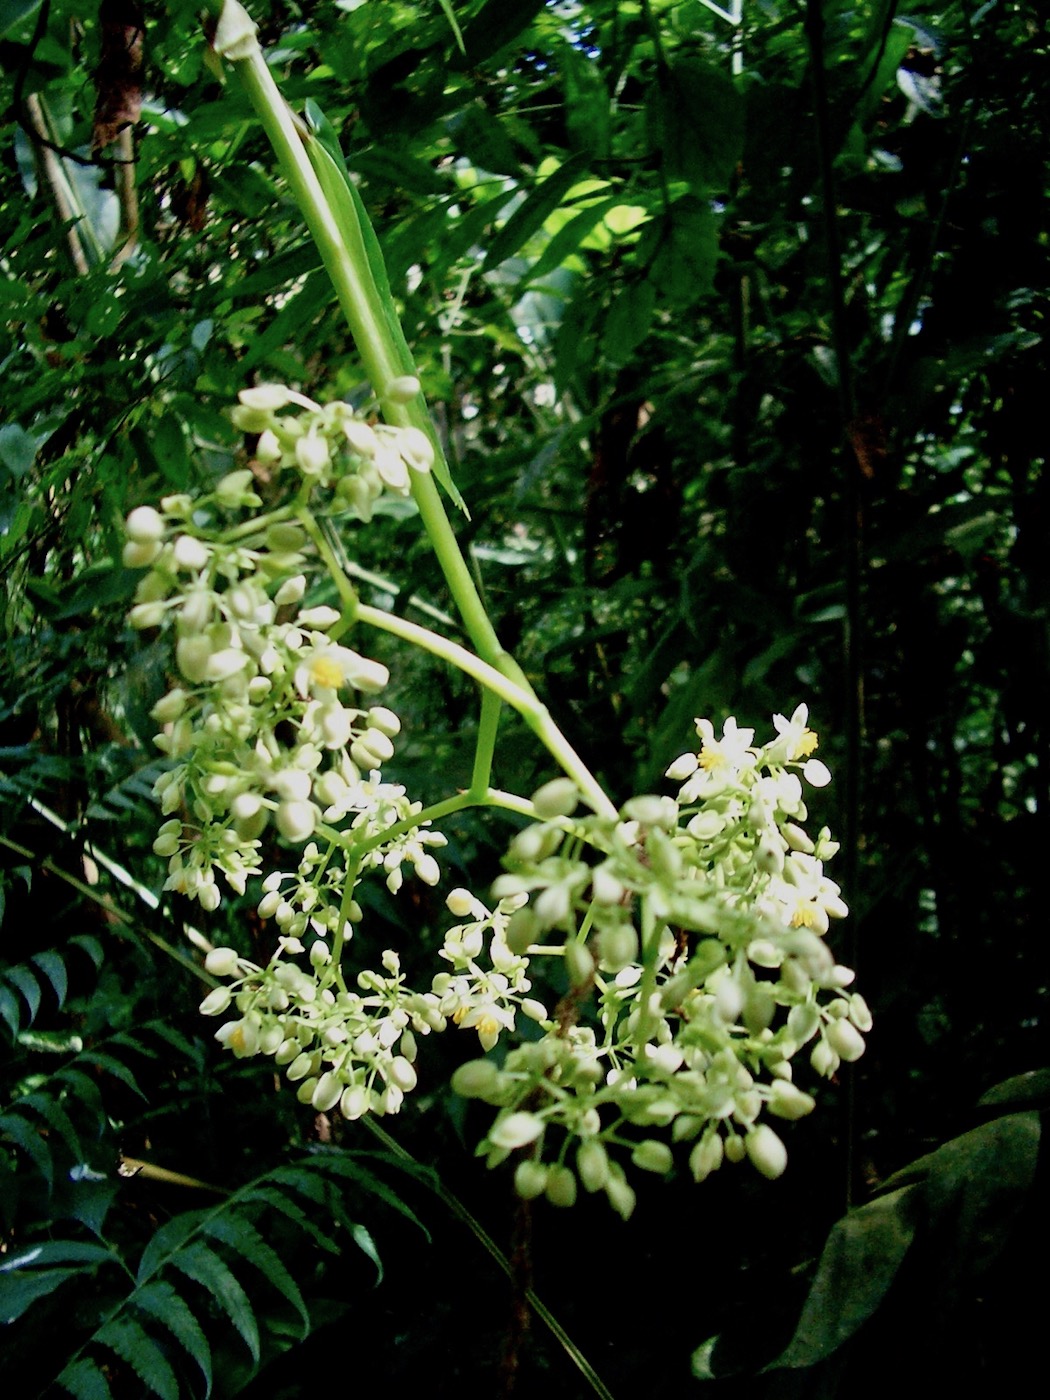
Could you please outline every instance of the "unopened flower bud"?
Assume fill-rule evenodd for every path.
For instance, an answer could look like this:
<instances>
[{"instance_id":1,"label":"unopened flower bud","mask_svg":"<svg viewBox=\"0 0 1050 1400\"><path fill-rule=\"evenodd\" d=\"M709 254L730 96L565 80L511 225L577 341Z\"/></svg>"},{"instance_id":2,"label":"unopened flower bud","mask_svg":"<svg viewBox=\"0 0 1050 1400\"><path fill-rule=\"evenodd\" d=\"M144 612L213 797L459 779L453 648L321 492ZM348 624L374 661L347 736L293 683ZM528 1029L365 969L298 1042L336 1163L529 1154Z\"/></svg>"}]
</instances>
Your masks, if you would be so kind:
<instances>
[{"instance_id":1,"label":"unopened flower bud","mask_svg":"<svg viewBox=\"0 0 1050 1400\"><path fill-rule=\"evenodd\" d=\"M609 1178L609 1158L604 1145L596 1138L591 1138L582 1142L577 1152L576 1165L580 1180L587 1192L593 1193L604 1188Z\"/></svg>"},{"instance_id":2,"label":"unopened flower bud","mask_svg":"<svg viewBox=\"0 0 1050 1400\"><path fill-rule=\"evenodd\" d=\"M235 975L238 969L239 957L237 951L229 947L216 947L209 951L205 960L205 969L214 976L225 977Z\"/></svg>"},{"instance_id":3,"label":"unopened flower bud","mask_svg":"<svg viewBox=\"0 0 1050 1400\"><path fill-rule=\"evenodd\" d=\"M576 809L580 800L580 794L575 782L565 776L550 781L542 786L533 794L532 801L538 815L541 819L548 820L553 818L570 816Z\"/></svg>"},{"instance_id":4,"label":"unopened flower bud","mask_svg":"<svg viewBox=\"0 0 1050 1400\"><path fill-rule=\"evenodd\" d=\"M407 374L396 377L387 384L383 398L395 404L405 404L411 402L421 391L421 385L419 380L416 376Z\"/></svg>"},{"instance_id":5,"label":"unopened flower bud","mask_svg":"<svg viewBox=\"0 0 1050 1400\"><path fill-rule=\"evenodd\" d=\"M631 1160L638 1168L658 1174L665 1175L673 1168L673 1155L669 1145L655 1139L649 1139L640 1143L633 1149Z\"/></svg>"},{"instance_id":6,"label":"unopened flower bud","mask_svg":"<svg viewBox=\"0 0 1050 1400\"><path fill-rule=\"evenodd\" d=\"M498 1088L500 1077L499 1070L493 1062L485 1059L481 1059L468 1062L458 1067L452 1076L451 1085L454 1092L462 1097L487 1099Z\"/></svg>"},{"instance_id":7,"label":"unopened flower bud","mask_svg":"<svg viewBox=\"0 0 1050 1400\"><path fill-rule=\"evenodd\" d=\"M585 986L594 975L595 965L593 956L585 945L572 941L565 945L564 953L566 970L571 987L577 988Z\"/></svg>"},{"instance_id":8,"label":"unopened flower bud","mask_svg":"<svg viewBox=\"0 0 1050 1400\"><path fill-rule=\"evenodd\" d=\"M520 1110L511 1113L497 1121L489 1135L490 1142L496 1147L511 1150L525 1146L534 1141L542 1134L544 1127L543 1120L535 1114Z\"/></svg>"},{"instance_id":9,"label":"unopened flower bud","mask_svg":"<svg viewBox=\"0 0 1050 1400\"><path fill-rule=\"evenodd\" d=\"M546 1199L553 1205L560 1208L571 1208L575 1203L577 1196L577 1185L575 1175L566 1165L551 1165L548 1170L545 1192Z\"/></svg>"},{"instance_id":10,"label":"unopened flower bud","mask_svg":"<svg viewBox=\"0 0 1050 1400\"><path fill-rule=\"evenodd\" d=\"M519 1162L515 1170L514 1179L515 1190L522 1199L529 1200L534 1199L542 1194L547 1186L548 1170L544 1164L532 1158L525 1158Z\"/></svg>"},{"instance_id":11,"label":"unopened flower bud","mask_svg":"<svg viewBox=\"0 0 1050 1400\"><path fill-rule=\"evenodd\" d=\"M746 1153L752 1163L761 1174L769 1179L775 1179L783 1173L787 1164L787 1151L782 1141L772 1129L765 1124L760 1124L748 1132L745 1142Z\"/></svg>"},{"instance_id":12,"label":"unopened flower bud","mask_svg":"<svg viewBox=\"0 0 1050 1400\"><path fill-rule=\"evenodd\" d=\"M863 1055L866 1044L861 1034L849 1020L843 1018L833 1021L827 1028L826 1037L829 1044L842 1060L849 1062L855 1061Z\"/></svg>"}]
</instances>

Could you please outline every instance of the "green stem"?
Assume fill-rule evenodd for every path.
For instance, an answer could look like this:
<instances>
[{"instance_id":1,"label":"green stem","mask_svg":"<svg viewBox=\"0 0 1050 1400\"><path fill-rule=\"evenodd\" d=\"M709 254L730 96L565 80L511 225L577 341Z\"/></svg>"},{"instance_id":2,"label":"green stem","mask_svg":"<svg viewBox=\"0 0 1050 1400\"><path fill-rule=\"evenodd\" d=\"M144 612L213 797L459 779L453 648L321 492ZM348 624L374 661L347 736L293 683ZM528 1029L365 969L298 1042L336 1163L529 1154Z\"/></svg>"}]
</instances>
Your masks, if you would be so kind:
<instances>
[{"instance_id":1,"label":"green stem","mask_svg":"<svg viewBox=\"0 0 1050 1400\"><path fill-rule=\"evenodd\" d=\"M409 403L398 403L387 396L388 385L405 374L401 352L386 321L381 295L371 274L363 248L349 249L315 172L298 127L267 66L256 37L254 24L235 0L226 0L221 19L232 21L222 36L221 53L237 72L265 130L320 253L352 333L367 376L380 399L385 419L396 426L416 426L434 442L433 428L421 394ZM532 689L499 641L470 574L431 475L412 472L412 492L440 566L478 654L525 689Z\"/></svg>"},{"instance_id":2,"label":"green stem","mask_svg":"<svg viewBox=\"0 0 1050 1400\"><path fill-rule=\"evenodd\" d=\"M327 538L309 508L304 505L297 513L297 519L303 527L329 572L340 598L343 616L340 626L331 630L334 641L356 617L358 608L358 597L356 591L336 557Z\"/></svg>"},{"instance_id":3,"label":"green stem","mask_svg":"<svg viewBox=\"0 0 1050 1400\"><path fill-rule=\"evenodd\" d=\"M470 791L475 794L487 792L489 788L501 709L501 704L498 695L485 688L482 692L481 707Z\"/></svg>"},{"instance_id":4,"label":"green stem","mask_svg":"<svg viewBox=\"0 0 1050 1400\"><path fill-rule=\"evenodd\" d=\"M567 774L576 784L584 801L599 815L616 818L616 809L597 781L553 721L547 709L527 684L523 686L461 646L419 625L379 609L362 604L357 607L357 620L392 634L446 661L469 675L520 713L533 731Z\"/></svg>"}]
</instances>

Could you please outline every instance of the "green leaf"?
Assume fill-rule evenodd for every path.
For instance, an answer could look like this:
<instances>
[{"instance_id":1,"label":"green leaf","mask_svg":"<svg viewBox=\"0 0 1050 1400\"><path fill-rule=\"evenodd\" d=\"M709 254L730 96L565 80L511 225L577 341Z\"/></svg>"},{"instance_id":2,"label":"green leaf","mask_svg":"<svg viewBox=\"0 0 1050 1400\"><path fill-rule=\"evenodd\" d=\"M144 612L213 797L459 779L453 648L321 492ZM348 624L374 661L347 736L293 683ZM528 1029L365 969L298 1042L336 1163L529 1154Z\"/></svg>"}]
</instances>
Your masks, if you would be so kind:
<instances>
[{"instance_id":1,"label":"green leaf","mask_svg":"<svg viewBox=\"0 0 1050 1400\"><path fill-rule=\"evenodd\" d=\"M238 1200L245 1204L258 1202L283 1215L303 1233L308 1235L324 1250L333 1254L339 1254L338 1247L310 1216L292 1201L288 1191L274 1190L263 1187L246 1189L238 1194Z\"/></svg>"},{"instance_id":2,"label":"green leaf","mask_svg":"<svg viewBox=\"0 0 1050 1400\"><path fill-rule=\"evenodd\" d=\"M212 1353L207 1338L196 1317L180 1294L167 1281L155 1280L133 1294L134 1306L165 1327L200 1369L205 1381L205 1397L210 1396L213 1384Z\"/></svg>"},{"instance_id":3,"label":"green leaf","mask_svg":"<svg viewBox=\"0 0 1050 1400\"><path fill-rule=\"evenodd\" d=\"M495 175L500 174L520 177L522 168L513 144L502 123L492 115L479 99L465 105L448 119L447 127L457 146L477 170Z\"/></svg>"},{"instance_id":4,"label":"green leaf","mask_svg":"<svg viewBox=\"0 0 1050 1400\"><path fill-rule=\"evenodd\" d=\"M172 412L166 412L158 418L142 423L151 454L163 479L177 488L184 489L189 482L189 456L185 433L182 423Z\"/></svg>"},{"instance_id":5,"label":"green leaf","mask_svg":"<svg viewBox=\"0 0 1050 1400\"><path fill-rule=\"evenodd\" d=\"M46 1241L25 1246L11 1255L5 1256L0 1264L0 1276L19 1270L52 1264L85 1263L96 1265L109 1262L117 1262L117 1257L109 1246L80 1241L60 1241Z\"/></svg>"},{"instance_id":6,"label":"green leaf","mask_svg":"<svg viewBox=\"0 0 1050 1400\"><path fill-rule=\"evenodd\" d=\"M647 111L651 143L660 156L666 178L688 182L697 193L719 193L727 189L744 149L744 103L731 78L724 70L691 58L679 59L659 73L648 92Z\"/></svg>"},{"instance_id":7,"label":"green leaf","mask_svg":"<svg viewBox=\"0 0 1050 1400\"><path fill-rule=\"evenodd\" d=\"M120 1080L124 1084L144 1102L146 1097L140 1088L134 1076L128 1067L111 1055L97 1051L90 1051L84 1058L84 1062L90 1064ZM148 1053L140 1046L135 1046L144 1053Z\"/></svg>"},{"instance_id":8,"label":"green leaf","mask_svg":"<svg viewBox=\"0 0 1050 1400\"><path fill-rule=\"evenodd\" d=\"M0 1277L0 1324L11 1324L18 1320L39 1298L50 1296L67 1280L78 1276L81 1271L73 1268L63 1268L34 1271Z\"/></svg>"},{"instance_id":9,"label":"green leaf","mask_svg":"<svg viewBox=\"0 0 1050 1400\"><path fill-rule=\"evenodd\" d=\"M565 117L573 147L578 150L589 153L592 159L607 159L610 153L611 141L611 106L609 92L597 62L569 43L561 50L559 59L563 73L565 93Z\"/></svg>"},{"instance_id":10,"label":"green leaf","mask_svg":"<svg viewBox=\"0 0 1050 1400\"><path fill-rule=\"evenodd\" d=\"M919 1202L915 1186L906 1186L889 1195L881 1196L849 1214L832 1228L823 1251L796 1330L785 1351L765 1369L809 1367L826 1358L846 1342L879 1306L889 1289L915 1235Z\"/></svg>"},{"instance_id":11,"label":"green leaf","mask_svg":"<svg viewBox=\"0 0 1050 1400\"><path fill-rule=\"evenodd\" d=\"M18 480L25 476L31 469L35 460L37 449L36 439L15 423L8 423L0 427L0 459L8 469L13 477Z\"/></svg>"},{"instance_id":12,"label":"green leaf","mask_svg":"<svg viewBox=\"0 0 1050 1400\"><path fill-rule=\"evenodd\" d=\"M646 338L652 325L656 306L656 289L649 279L629 283L615 297L605 324L602 340L602 349L614 365L622 366L626 364L635 348Z\"/></svg>"},{"instance_id":13,"label":"green leaf","mask_svg":"<svg viewBox=\"0 0 1050 1400\"><path fill-rule=\"evenodd\" d=\"M54 990L59 1009L63 1006L68 992L68 979L66 967L62 958L55 951L48 950L36 954L31 958L31 962L42 971L49 980Z\"/></svg>"},{"instance_id":14,"label":"green leaf","mask_svg":"<svg viewBox=\"0 0 1050 1400\"><path fill-rule=\"evenodd\" d=\"M981 1271L1001 1251L1034 1183L1041 1132L1039 1113L1025 1112L997 1118L953 1139L894 1175L884 1184L888 1188L917 1181L924 1182L925 1199L932 1222L944 1225L950 1240L945 1264L946 1278L958 1281Z\"/></svg>"},{"instance_id":15,"label":"green leaf","mask_svg":"<svg viewBox=\"0 0 1050 1400\"><path fill-rule=\"evenodd\" d=\"M1044 1108L1050 1106L1050 1068L1026 1072L1004 1081L986 1092L978 1101L979 1106L1000 1109L1027 1107L1037 1107Z\"/></svg>"},{"instance_id":16,"label":"green leaf","mask_svg":"<svg viewBox=\"0 0 1050 1400\"><path fill-rule=\"evenodd\" d=\"M266 1242L252 1224L241 1216L227 1212L217 1214L207 1221L202 1228L203 1233L220 1241L254 1266L287 1300L299 1314L302 1321L302 1338L310 1331L310 1317L298 1285L275 1250Z\"/></svg>"},{"instance_id":17,"label":"green leaf","mask_svg":"<svg viewBox=\"0 0 1050 1400\"><path fill-rule=\"evenodd\" d=\"M166 1222L156 1230L143 1251L136 1274L136 1283L141 1285L169 1261L170 1257L185 1245L186 1241L199 1229L208 1212L198 1210L185 1212Z\"/></svg>"},{"instance_id":18,"label":"green leaf","mask_svg":"<svg viewBox=\"0 0 1050 1400\"><path fill-rule=\"evenodd\" d=\"M83 1153L78 1134L66 1110L57 1099L44 1092L35 1092L17 1101L20 1109L30 1108L39 1114L53 1131L60 1137L75 1160L82 1160Z\"/></svg>"},{"instance_id":19,"label":"green leaf","mask_svg":"<svg viewBox=\"0 0 1050 1400\"><path fill-rule=\"evenodd\" d=\"M40 6L42 0L0 0L0 39L6 39L9 33L25 20L36 13Z\"/></svg>"},{"instance_id":20,"label":"green leaf","mask_svg":"<svg viewBox=\"0 0 1050 1400\"><path fill-rule=\"evenodd\" d=\"M149 1391L164 1400L180 1400L180 1390L177 1378L163 1350L141 1324L128 1316L120 1316L107 1323L95 1334L94 1341L107 1347L129 1365Z\"/></svg>"},{"instance_id":21,"label":"green leaf","mask_svg":"<svg viewBox=\"0 0 1050 1400\"><path fill-rule=\"evenodd\" d=\"M350 1226L352 1236L356 1245L373 1263L377 1272L375 1285L377 1288L382 1281L384 1274L382 1263L372 1236L366 1227L359 1223L355 1223Z\"/></svg>"},{"instance_id":22,"label":"green leaf","mask_svg":"<svg viewBox=\"0 0 1050 1400\"><path fill-rule=\"evenodd\" d=\"M717 219L708 201L688 195L675 201L671 207L669 222L655 221L646 231L638 257L643 263L650 257L654 258L651 275L662 293L661 299L680 307L690 307L713 289L715 271L719 252Z\"/></svg>"},{"instance_id":23,"label":"green leaf","mask_svg":"<svg viewBox=\"0 0 1050 1400\"><path fill-rule=\"evenodd\" d=\"M456 62L455 67L477 66L511 43L544 7L547 0L489 0L467 25L462 36L463 57Z\"/></svg>"},{"instance_id":24,"label":"green leaf","mask_svg":"<svg viewBox=\"0 0 1050 1400\"><path fill-rule=\"evenodd\" d=\"M582 243L607 214L624 203L621 195L615 195L608 198L597 200L578 212L554 234L538 259L525 273L525 278L531 283L535 283L551 272L561 267L569 257L578 251Z\"/></svg>"},{"instance_id":25,"label":"green leaf","mask_svg":"<svg viewBox=\"0 0 1050 1400\"><path fill-rule=\"evenodd\" d=\"M18 1034L21 1023L21 1003L15 993L0 981L0 1017L6 1023L13 1037Z\"/></svg>"},{"instance_id":26,"label":"green leaf","mask_svg":"<svg viewBox=\"0 0 1050 1400\"><path fill-rule=\"evenodd\" d=\"M579 179L589 160L585 154L578 153L567 160L536 186L517 207L496 235L486 252L484 266L490 270L515 254L542 226L551 213L562 204L566 194Z\"/></svg>"},{"instance_id":27,"label":"green leaf","mask_svg":"<svg viewBox=\"0 0 1050 1400\"><path fill-rule=\"evenodd\" d=\"M98 939L91 935L75 935L69 941L71 946L76 946L86 953L93 963L97 971L101 967L104 957L102 945Z\"/></svg>"},{"instance_id":28,"label":"green leaf","mask_svg":"<svg viewBox=\"0 0 1050 1400\"><path fill-rule=\"evenodd\" d=\"M257 1364L260 1358L260 1339L258 1325L249 1298L235 1276L219 1256L201 1241L176 1253L170 1259L170 1264L206 1289L227 1315Z\"/></svg>"},{"instance_id":29,"label":"green leaf","mask_svg":"<svg viewBox=\"0 0 1050 1400\"><path fill-rule=\"evenodd\" d=\"M38 1130L26 1119L16 1112L11 1112L0 1116L0 1133L5 1134L29 1155L50 1191L54 1182L54 1167L50 1151L46 1142Z\"/></svg>"},{"instance_id":30,"label":"green leaf","mask_svg":"<svg viewBox=\"0 0 1050 1400\"><path fill-rule=\"evenodd\" d=\"M105 1376L96 1363L88 1357L81 1357L61 1372L56 1383L60 1385L78 1400L112 1400L112 1394Z\"/></svg>"},{"instance_id":31,"label":"green leaf","mask_svg":"<svg viewBox=\"0 0 1050 1400\"><path fill-rule=\"evenodd\" d=\"M5 970L2 975L5 980L17 988L24 998L28 1007L28 1023L31 1024L35 1019L40 1007L42 993L39 984L33 975L25 965L16 965Z\"/></svg>"}]
</instances>

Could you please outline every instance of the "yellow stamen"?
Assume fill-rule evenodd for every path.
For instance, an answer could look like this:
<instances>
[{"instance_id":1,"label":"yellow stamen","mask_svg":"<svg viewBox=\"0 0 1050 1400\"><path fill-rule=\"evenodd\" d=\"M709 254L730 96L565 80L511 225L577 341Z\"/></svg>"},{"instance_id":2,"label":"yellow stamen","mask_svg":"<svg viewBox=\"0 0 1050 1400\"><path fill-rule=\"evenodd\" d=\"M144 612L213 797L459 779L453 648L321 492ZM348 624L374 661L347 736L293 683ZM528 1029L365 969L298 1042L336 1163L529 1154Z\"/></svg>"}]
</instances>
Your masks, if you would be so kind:
<instances>
[{"instance_id":1,"label":"yellow stamen","mask_svg":"<svg viewBox=\"0 0 1050 1400\"><path fill-rule=\"evenodd\" d=\"M704 744L699 755L699 767L709 772L726 765L725 756L719 748Z\"/></svg>"},{"instance_id":2,"label":"yellow stamen","mask_svg":"<svg viewBox=\"0 0 1050 1400\"><path fill-rule=\"evenodd\" d=\"M795 743L793 756L795 760L810 756L818 746L818 735L813 731L806 729Z\"/></svg>"},{"instance_id":3,"label":"yellow stamen","mask_svg":"<svg viewBox=\"0 0 1050 1400\"><path fill-rule=\"evenodd\" d=\"M310 668L310 676L313 683L318 686L329 689L337 689L343 684L343 674L341 666L335 659L322 655L314 660Z\"/></svg>"},{"instance_id":4,"label":"yellow stamen","mask_svg":"<svg viewBox=\"0 0 1050 1400\"><path fill-rule=\"evenodd\" d=\"M791 927L804 927L812 929L818 928L818 922L816 914L816 906L810 902L800 900L797 905L791 921Z\"/></svg>"},{"instance_id":5,"label":"yellow stamen","mask_svg":"<svg viewBox=\"0 0 1050 1400\"><path fill-rule=\"evenodd\" d=\"M486 1036L497 1035L500 1029L500 1024L498 1020L491 1015L483 1015L479 1019L475 1027L479 1035Z\"/></svg>"}]
</instances>

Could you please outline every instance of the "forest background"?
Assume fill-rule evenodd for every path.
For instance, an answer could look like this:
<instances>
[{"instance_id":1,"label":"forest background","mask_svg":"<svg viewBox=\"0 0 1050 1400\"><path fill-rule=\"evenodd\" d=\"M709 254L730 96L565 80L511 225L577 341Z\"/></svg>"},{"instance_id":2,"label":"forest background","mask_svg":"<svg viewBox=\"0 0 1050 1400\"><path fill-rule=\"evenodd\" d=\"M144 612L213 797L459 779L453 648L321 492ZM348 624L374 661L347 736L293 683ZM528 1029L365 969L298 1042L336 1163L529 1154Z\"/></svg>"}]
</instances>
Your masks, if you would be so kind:
<instances>
[{"instance_id":1,"label":"forest background","mask_svg":"<svg viewBox=\"0 0 1050 1400\"><path fill-rule=\"evenodd\" d=\"M1037 1303L1022 1281L1046 1257L1046 1190L1038 1172L1039 1111L1048 1101L1046 898L1038 877L1050 845L1050 559L1045 444L1050 18L1024 3L923 5L837 0L595 0L352 0L316 5L252 4L271 68L293 108L313 99L333 123L380 240L403 322L470 518L456 523L500 635L610 792L648 792L691 739L694 715L759 724L806 701L837 780L812 806L844 842L833 872L852 909L836 945L876 1014L868 1054L818 1091L818 1113L789 1133L789 1172L771 1185L739 1168L704 1183L652 1181L626 1225L593 1201L535 1212L531 1253L536 1291L572 1341L537 1321L516 1365L519 1391L599 1394L882 1395L907 1351L930 1383L1023 1376L1038 1344ZM245 906L207 916L169 897L155 910L112 867L159 895L151 706L165 688L165 652L124 624L136 577L118 563L130 508L211 480L246 458L226 410L249 382L285 381L318 398L354 394L362 375L330 287L245 96L211 62L194 2L2 0L0 66L6 129L0 173L0 561L5 581L0 728L0 1076L0 1325L12 1394L294 1396L334 1351L349 1383L419 1384L441 1396L475 1384L510 1393L511 1289L448 1193L507 1251L514 1210L508 1182L473 1161L474 1117L445 1087L471 1036L446 1036L415 1105L393 1123L394 1149L352 1124L330 1139L261 1064L224 1057L198 1015L201 965L182 923L256 953L267 935ZM406 733L392 771L424 799L468 783L473 687L391 644L381 653ZM410 501L348 543L361 591L382 606L449 607ZM440 943L443 892L417 887L409 903L374 894L374 945L431 950ZM449 869L494 878L506 833L469 814L452 826ZM551 772L524 726L508 721L497 753L500 784L527 793Z\"/></svg>"}]
</instances>

